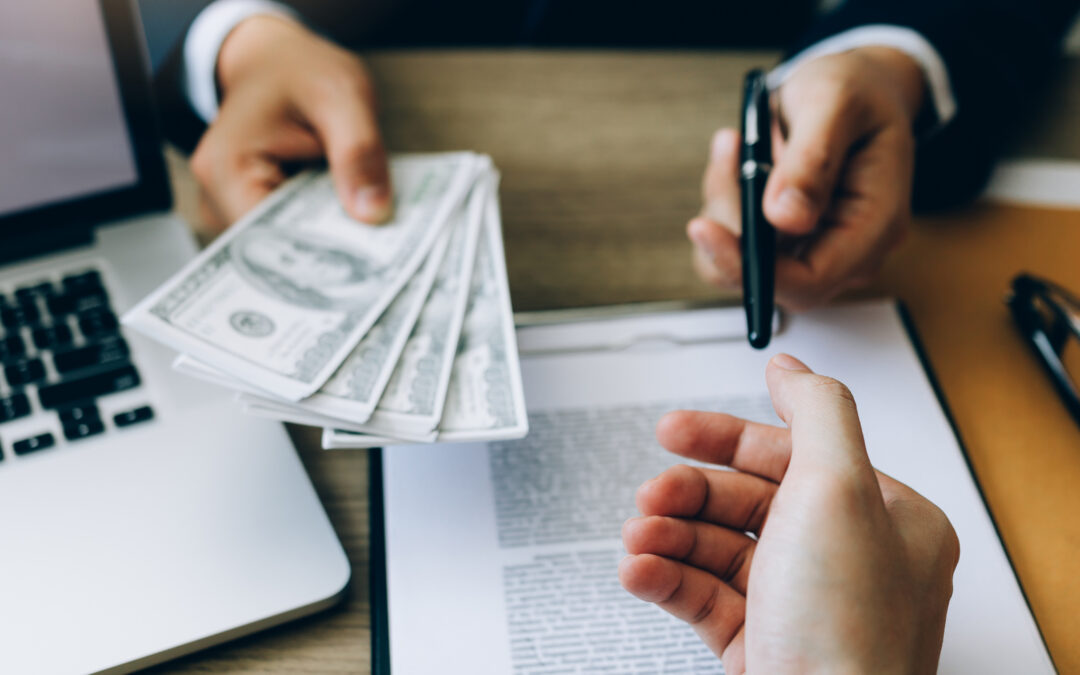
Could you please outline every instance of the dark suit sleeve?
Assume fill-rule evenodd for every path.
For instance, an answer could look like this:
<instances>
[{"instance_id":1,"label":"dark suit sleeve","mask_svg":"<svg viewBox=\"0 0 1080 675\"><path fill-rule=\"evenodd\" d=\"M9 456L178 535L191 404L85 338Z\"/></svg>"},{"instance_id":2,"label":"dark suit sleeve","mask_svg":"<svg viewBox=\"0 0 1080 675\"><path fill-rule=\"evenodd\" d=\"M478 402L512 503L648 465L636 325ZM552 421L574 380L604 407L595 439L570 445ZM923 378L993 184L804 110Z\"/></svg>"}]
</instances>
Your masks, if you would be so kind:
<instances>
[{"instance_id":1,"label":"dark suit sleeve","mask_svg":"<svg viewBox=\"0 0 1080 675\"><path fill-rule=\"evenodd\" d=\"M1040 96L1059 60L1063 38L1080 4L1074 0L850 0L822 18L792 50L792 54L829 36L866 24L892 24L911 28L923 35L938 51L946 65L957 106L955 117L936 133L923 140L917 150L914 201L917 210L948 208L971 200L982 190L1010 132L1016 128L1026 109L1040 104Z\"/></svg>"},{"instance_id":2,"label":"dark suit sleeve","mask_svg":"<svg viewBox=\"0 0 1080 675\"><path fill-rule=\"evenodd\" d=\"M211 0L137 0L153 72L154 89L161 125L167 139L185 151L190 152L196 144L206 126L191 107L185 95L181 80L183 59L182 46L188 29L198 14L210 4Z\"/></svg>"},{"instance_id":3,"label":"dark suit sleeve","mask_svg":"<svg viewBox=\"0 0 1080 675\"><path fill-rule=\"evenodd\" d=\"M193 150L205 128L205 124L192 108L184 90L182 81L183 43L191 24L202 10L211 4L213 0L137 0L154 71L154 87L162 128L168 140L187 152ZM387 24L392 14L408 14L420 0L274 0L279 4L289 7L310 27L330 39L346 45L378 44L381 28Z\"/></svg>"}]
</instances>

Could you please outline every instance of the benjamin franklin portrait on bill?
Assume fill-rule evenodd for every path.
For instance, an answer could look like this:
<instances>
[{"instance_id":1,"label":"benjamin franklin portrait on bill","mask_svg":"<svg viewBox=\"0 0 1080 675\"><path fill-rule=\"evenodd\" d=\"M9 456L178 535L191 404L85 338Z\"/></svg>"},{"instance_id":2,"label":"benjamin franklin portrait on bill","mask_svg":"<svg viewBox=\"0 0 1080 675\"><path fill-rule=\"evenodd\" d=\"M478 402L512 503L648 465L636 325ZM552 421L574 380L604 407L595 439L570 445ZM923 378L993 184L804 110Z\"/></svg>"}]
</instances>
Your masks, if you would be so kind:
<instances>
[{"instance_id":1,"label":"benjamin franklin portrait on bill","mask_svg":"<svg viewBox=\"0 0 1080 675\"><path fill-rule=\"evenodd\" d=\"M359 254L338 249L307 238L302 240L286 232L269 228L257 228L243 233L230 243L230 253L241 276L259 290L270 296L301 307L331 310L348 310L361 309L375 300L381 281L372 262Z\"/></svg>"}]
</instances>

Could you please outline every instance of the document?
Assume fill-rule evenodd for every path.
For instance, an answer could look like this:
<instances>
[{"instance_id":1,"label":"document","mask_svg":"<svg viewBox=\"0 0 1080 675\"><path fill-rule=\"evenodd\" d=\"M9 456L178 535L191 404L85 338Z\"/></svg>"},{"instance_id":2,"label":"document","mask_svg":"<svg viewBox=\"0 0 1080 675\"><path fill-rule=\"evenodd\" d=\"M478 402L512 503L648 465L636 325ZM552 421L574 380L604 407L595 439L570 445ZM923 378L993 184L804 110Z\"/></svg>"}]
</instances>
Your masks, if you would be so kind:
<instances>
[{"instance_id":1,"label":"document","mask_svg":"<svg viewBox=\"0 0 1080 675\"><path fill-rule=\"evenodd\" d=\"M381 452L385 550L372 564L385 564L390 672L542 675L557 673L723 673L720 663L686 625L623 591L615 570L623 554L620 525L635 513L634 492L640 483L684 459L667 454L655 441L652 428L663 413L678 408L716 410L777 424L764 382L764 365L775 351L793 353L817 370L847 382L858 402L872 462L880 469L915 488L946 511L960 538L962 550L940 663L941 673L1053 673L1052 664L960 449L892 302L875 302L832 308L794 317L784 325L769 352L754 352L745 343L742 311L717 308L518 328L518 336L530 434L521 440L388 447Z\"/></svg>"}]
</instances>

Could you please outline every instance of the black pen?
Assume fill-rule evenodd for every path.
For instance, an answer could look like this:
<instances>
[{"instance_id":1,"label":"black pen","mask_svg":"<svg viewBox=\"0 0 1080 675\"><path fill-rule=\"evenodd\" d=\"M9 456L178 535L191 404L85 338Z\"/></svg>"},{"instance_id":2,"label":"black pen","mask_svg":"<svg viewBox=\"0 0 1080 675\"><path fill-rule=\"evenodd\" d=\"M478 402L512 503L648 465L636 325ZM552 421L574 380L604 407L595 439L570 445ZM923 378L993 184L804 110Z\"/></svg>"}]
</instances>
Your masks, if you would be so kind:
<instances>
[{"instance_id":1,"label":"black pen","mask_svg":"<svg viewBox=\"0 0 1080 675\"><path fill-rule=\"evenodd\" d=\"M740 166L742 231L740 244L742 260L743 300L746 313L749 343L756 349L764 349L770 343L774 305L775 263L775 230L763 214L763 197L772 162L769 96L765 73L756 68L746 75L744 93Z\"/></svg>"}]
</instances>

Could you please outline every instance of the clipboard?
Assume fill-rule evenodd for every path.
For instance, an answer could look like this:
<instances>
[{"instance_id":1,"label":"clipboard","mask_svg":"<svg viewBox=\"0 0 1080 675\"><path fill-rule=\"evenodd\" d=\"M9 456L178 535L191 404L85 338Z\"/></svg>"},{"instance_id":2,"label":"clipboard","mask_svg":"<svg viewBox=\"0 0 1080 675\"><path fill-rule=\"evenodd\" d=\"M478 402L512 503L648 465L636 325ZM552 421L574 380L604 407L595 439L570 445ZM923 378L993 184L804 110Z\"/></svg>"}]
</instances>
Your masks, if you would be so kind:
<instances>
[{"instance_id":1,"label":"clipboard","mask_svg":"<svg viewBox=\"0 0 1080 675\"><path fill-rule=\"evenodd\" d=\"M391 674L391 655L384 492L384 460L383 449L369 449L370 534L370 590L372 637L372 672L382 675ZM913 351L933 393L933 398L947 422L950 433L964 459L964 469L977 490L979 502L992 525L994 541L1007 562L1009 575L1019 591L1025 612L1030 619L1039 648L1045 657L1046 672L1053 672L1053 667L1043 634L1034 619L1030 605L1016 575L1015 568L974 474L960 435L910 314L902 303L896 302L890 306L901 324L908 344ZM652 318L666 314L677 316L711 310L727 310L731 308L710 303L667 302L516 314L515 321L520 333L524 329L557 330L580 323L614 321L637 317ZM607 345L607 349L623 350L666 343L677 346L711 341L744 340L741 312L736 314L739 321L733 323L739 330L717 330L711 335L692 330L663 335L648 333ZM778 314L774 327L778 335L783 335L791 320ZM520 349L523 361L538 353L526 344ZM583 345L572 351L603 351L605 345Z\"/></svg>"}]
</instances>

